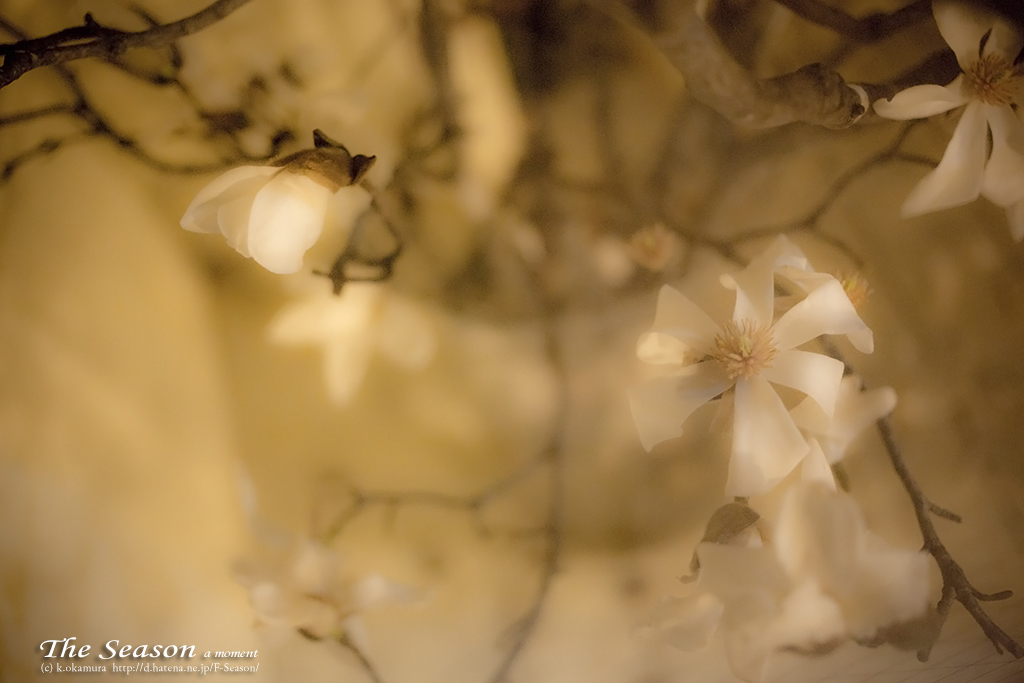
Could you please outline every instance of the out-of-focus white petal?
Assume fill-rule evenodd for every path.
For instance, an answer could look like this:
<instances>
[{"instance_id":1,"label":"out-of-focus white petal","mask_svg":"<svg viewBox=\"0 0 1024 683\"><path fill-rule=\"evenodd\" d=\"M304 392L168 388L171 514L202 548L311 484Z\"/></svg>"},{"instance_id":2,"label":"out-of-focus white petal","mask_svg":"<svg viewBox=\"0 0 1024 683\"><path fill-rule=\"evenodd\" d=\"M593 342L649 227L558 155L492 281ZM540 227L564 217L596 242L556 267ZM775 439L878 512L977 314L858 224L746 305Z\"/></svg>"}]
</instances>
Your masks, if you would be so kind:
<instances>
[{"instance_id":1,"label":"out-of-focus white petal","mask_svg":"<svg viewBox=\"0 0 1024 683\"><path fill-rule=\"evenodd\" d=\"M696 549L701 569L697 586L724 601L731 608L731 603L749 601L753 594L764 593L780 599L790 589L790 582L780 568L771 548L763 547L756 548L706 543L700 543Z\"/></svg>"},{"instance_id":2,"label":"out-of-focus white petal","mask_svg":"<svg viewBox=\"0 0 1024 683\"><path fill-rule=\"evenodd\" d=\"M683 651L691 651L704 647L717 627L724 609L723 603L711 594L701 593L685 598L667 598L657 605L649 623L650 628L654 629L659 639Z\"/></svg>"},{"instance_id":3,"label":"out-of-focus white petal","mask_svg":"<svg viewBox=\"0 0 1024 683\"><path fill-rule=\"evenodd\" d=\"M324 369L328 394L336 406L343 406L349 404L362 384L368 368L372 351L371 338L367 335L356 335L347 339L327 344L325 348Z\"/></svg>"},{"instance_id":4,"label":"out-of-focus white petal","mask_svg":"<svg viewBox=\"0 0 1024 683\"><path fill-rule=\"evenodd\" d=\"M866 527L862 514L851 497L837 493L822 484L810 483L795 487L788 491L779 514L774 537L776 557L789 576L796 581L812 576L818 580L824 590L832 594L844 591L855 578L858 568L858 557Z\"/></svg>"},{"instance_id":5,"label":"out-of-focus white petal","mask_svg":"<svg viewBox=\"0 0 1024 683\"><path fill-rule=\"evenodd\" d=\"M785 646L809 649L815 646L846 637L847 630L843 612L835 599L824 593L817 581L811 579L801 582L783 601L779 615L772 623L769 636L780 646Z\"/></svg>"},{"instance_id":6,"label":"out-of-focus white petal","mask_svg":"<svg viewBox=\"0 0 1024 683\"><path fill-rule=\"evenodd\" d=\"M967 103L969 98L963 87L964 78L962 74L946 86L930 84L910 87L897 93L889 100L881 99L875 101L874 108L878 115L889 119L904 120L928 117L951 110Z\"/></svg>"},{"instance_id":7,"label":"out-of-focus white petal","mask_svg":"<svg viewBox=\"0 0 1024 683\"><path fill-rule=\"evenodd\" d=\"M246 195L250 204L256 190L281 169L265 166L242 166L225 172L203 187L192 201L184 213L180 222L182 227L193 232L216 233L219 229L217 215L219 206ZM254 183L244 181L259 181Z\"/></svg>"},{"instance_id":8,"label":"out-of-focus white petal","mask_svg":"<svg viewBox=\"0 0 1024 683\"><path fill-rule=\"evenodd\" d=\"M791 349L824 334L842 334L849 335L850 341L862 352L869 353L873 351L873 338L869 329L859 316L842 286L836 279L815 288L803 301L796 304L780 318L772 328L772 335L780 350Z\"/></svg>"},{"instance_id":9,"label":"out-of-focus white petal","mask_svg":"<svg viewBox=\"0 0 1024 683\"><path fill-rule=\"evenodd\" d=\"M736 386L732 452L725 493L729 496L751 496L767 492L796 466L808 451L809 447L775 391L763 377L757 376L737 381Z\"/></svg>"},{"instance_id":10,"label":"out-of-focus white petal","mask_svg":"<svg viewBox=\"0 0 1024 683\"><path fill-rule=\"evenodd\" d=\"M745 319L753 320L760 326L770 325L773 318L775 293L774 286L774 272L781 267L808 268L807 260L800 249L784 236L779 236L766 251L752 259L748 266L725 281L726 286L736 290L736 301L732 320L738 322Z\"/></svg>"},{"instance_id":11,"label":"out-of-focus white petal","mask_svg":"<svg viewBox=\"0 0 1024 683\"><path fill-rule=\"evenodd\" d=\"M434 358L437 347L437 332L428 315L420 305L402 298L394 294L389 294L379 321L378 340L380 351L396 363L407 369L422 369Z\"/></svg>"},{"instance_id":12,"label":"out-of-focus white petal","mask_svg":"<svg viewBox=\"0 0 1024 683\"><path fill-rule=\"evenodd\" d=\"M649 452L655 444L682 435L682 423L701 405L725 391L732 384L715 361L706 361L692 366L692 370L685 373L677 373L645 381L629 389L628 397L642 446Z\"/></svg>"},{"instance_id":13,"label":"out-of-focus white petal","mask_svg":"<svg viewBox=\"0 0 1024 683\"><path fill-rule=\"evenodd\" d=\"M956 55L962 70L966 72L978 60L982 39L993 27L996 16L972 4L959 0L933 0L932 7L933 15L943 38Z\"/></svg>"},{"instance_id":14,"label":"out-of-focus white petal","mask_svg":"<svg viewBox=\"0 0 1024 683\"><path fill-rule=\"evenodd\" d=\"M910 621L921 616L929 605L931 585L929 556L923 552L890 547L884 540L866 531L856 580L837 596L845 615L849 632L854 638L869 638L874 636L880 626Z\"/></svg>"},{"instance_id":15,"label":"out-of-focus white petal","mask_svg":"<svg viewBox=\"0 0 1024 683\"><path fill-rule=\"evenodd\" d=\"M983 105L992 134L992 152L984 172L982 194L996 204L1006 207L1024 199L1024 124L1017 117L1010 107Z\"/></svg>"},{"instance_id":16,"label":"out-of-focus white petal","mask_svg":"<svg viewBox=\"0 0 1024 683\"><path fill-rule=\"evenodd\" d=\"M379 574L371 574L357 581L352 587L352 607L359 611L371 607L391 602L409 602L418 598L419 592L412 588L394 582Z\"/></svg>"},{"instance_id":17,"label":"out-of-focus white petal","mask_svg":"<svg viewBox=\"0 0 1024 683\"><path fill-rule=\"evenodd\" d=\"M1012 237L1018 242L1024 239L1024 200L1012 204L1014 205L1007 207L1007 216L1010 227Z\"/></svg>"},{"instance_id":18,"label":"out-of-focus white petal","mask_svg":"<svg viewBox=\"0 0 1024 683\"><path fill-rule=\"evenodd\" d=\"M810 450L801 463L800 478L802 482L814 482L819 483L834 491L837 489L834 475L830 465L817 439L809 438Z\"/></svg>"},{"instance_id":19,"label":"out-of-focus white petal","mask_svg":"<svg viewBox=\"0 0 1024 683\"><path fill-rule=\"evenodd\" d=\"M861 392L860 387L860 377L849 376L842 379L837 397L835 411L831 420L814 400L806 399L790 412L799 428L816 435L829 462L834 463L842 459L849 445L857 435L880 418L891 413L897 402L896 392L888 386Z\"/></svg>"},{"instance_id":20,"label":"out-of-focus white petal","mask_svg":"<svg viewBox=\"0 0 1024 683\"><path fill-rule=\"evenodd\" d=\"M901 215L906 218L965 204L977 198L981 190L987 154L987 144L988 126L983 105L976 100L967 105L939 165L916 185L906 199L901 209Z\"/></svg>"},{"instance_id":21,"label":"out-of-focus white petal","mask_svg":"<svg viewBox=\"0 0 1024 683\"><path fill-rule=\"evenodd\" d=\"M322 231L328 203L332 194L328 188L303 175L283 171L271 179L257 194L253 202L249 225L249 253L258 263L272 272L280 274L293 273L302 269L304 253L316 242Z\"/></svg>"},{"instance_id":22,"label":"out-of-focus white petal","mask_svg":"<svg viewBox=\"0 0 1024 683\"><path fill-rule=\"evenodd\" d=\"M655 320L651 331L665 333L677 338L700 355L704 355L710 352L714 339L720 331L718 325L702 310L687 297L677 290L665 284L659 292Z\"/></svg>"},{"instance_id":23,"label":"out-of-focus white petal","mask_svg":"<svg viewBox=\"0 0 1024 683\"><path fill-rule=\"evenodd\" d=\"M791 349L779 352L773 360L772 365L761 372L761 377L769 381L801 391L816 402L828 417L833 415L844 367L840 361L821 354Z\"/></svg>"},{"instance_id":24,"label":"out-of-focus white petal","mask_svg":"<svg viewBox=\"0 0 1024 683\"><path fill-rule=\"evenodd\" d=\"M644 362L652 364L682 365L687 356L688 347L680 340L670 335L659 332L650 332L642 334L638 341L636 349L637 357Z\"/></svg>"}]
</instances>

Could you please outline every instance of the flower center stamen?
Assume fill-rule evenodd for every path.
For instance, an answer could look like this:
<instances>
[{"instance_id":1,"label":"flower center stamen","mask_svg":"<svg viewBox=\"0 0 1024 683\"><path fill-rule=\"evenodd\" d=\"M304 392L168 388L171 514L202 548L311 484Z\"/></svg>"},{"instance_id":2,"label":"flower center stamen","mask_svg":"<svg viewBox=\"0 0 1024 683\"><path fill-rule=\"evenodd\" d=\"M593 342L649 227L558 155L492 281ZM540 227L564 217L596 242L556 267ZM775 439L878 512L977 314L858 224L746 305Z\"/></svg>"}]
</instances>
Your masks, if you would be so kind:
<instances>
[{"instance_id":1,"label":"flower center stamen","mask_svg":"<svg viewBox=\"0 0 1024 683\"><path fill-rule=\"evenodd\" d=\"M843 273L835 274L836 279L839 281L854 308L859 309L867 300L872 295L872 290L865 278L858 273Z\"/></svg>"},{"instance_id":2,"label":"flower center stamen","mask_svg":"<svg viewBox=\"0 0 1024 683\"><path fill-rule=\"evenodd\" d=\"M764 369L768 367L778 351L768 326L761 326L751 319L744 319L739 322L729 321L714 341L713 359L724 369L730 379L747 378L757 375Z\"/></svg>"},{"instance_id":3,"label":"flower center stamen","mask_svg":"<svg viewBox=\"0 0 1024 683\"><path fill-rule=\"evenodd\" d=\"M980 57L967 73L965 85L970 95L974 98L986 104L997 106L1006 106L1014 102L1020 91L1021 84L1020 71L1005 58L997 54L988 54Z\"/></svg>"}]
</instances>

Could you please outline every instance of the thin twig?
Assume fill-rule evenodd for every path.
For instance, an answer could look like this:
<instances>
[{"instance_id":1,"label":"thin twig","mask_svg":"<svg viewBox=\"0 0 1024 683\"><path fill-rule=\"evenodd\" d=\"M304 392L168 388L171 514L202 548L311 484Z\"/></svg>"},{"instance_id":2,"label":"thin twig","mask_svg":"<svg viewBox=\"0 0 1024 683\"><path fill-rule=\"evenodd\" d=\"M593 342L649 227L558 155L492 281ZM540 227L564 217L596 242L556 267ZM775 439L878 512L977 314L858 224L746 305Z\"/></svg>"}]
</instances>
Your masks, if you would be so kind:
<instances>
[{"instance_id":1,"label":"thin twig","mask_svg":"<svg viewBox=\"0 0 1024 683\"><path fill-rule=\"evenodd\" d=\"M40 38L20 40L14 43L0 45L0 54L5 58L0 70L0 89L35 68L60 64L75 60L91 57L109 59L118 55L130 48L163 46L210 26L246 4L250 0L217 0L206 8L181 20L137 32L125 32L101 26L87 14L83 26L66 29Z\"/></svg>"},{"instance_id":2,"label":"thin twig","mask_svg":"<svg viewBox=\"0 0 1024 683\"><path fill-rule=\"evenodd\" d=\"M1024 648L992 621L981 606L979 601L1003 600L1012 596L1012 591L1002 591L991 595L982 593L973 587L960 565L955 561L939 537L932 519L937 510L947 511L930 503L908 467L888 417L881 417L876 424L891 463L910 498L923 540L923 549L933 557L940 571L943 581L942 595L937 605L939 624L936 634L940 631L954 599L962 604L1000 654L1005 650L1018 659L1024 658ZM838 348L828 338L821 338L821 343L826 352L849 367ZM918 652L919 661L926 661L930 654L931 644Z\"/></svg>"}]
</instances>

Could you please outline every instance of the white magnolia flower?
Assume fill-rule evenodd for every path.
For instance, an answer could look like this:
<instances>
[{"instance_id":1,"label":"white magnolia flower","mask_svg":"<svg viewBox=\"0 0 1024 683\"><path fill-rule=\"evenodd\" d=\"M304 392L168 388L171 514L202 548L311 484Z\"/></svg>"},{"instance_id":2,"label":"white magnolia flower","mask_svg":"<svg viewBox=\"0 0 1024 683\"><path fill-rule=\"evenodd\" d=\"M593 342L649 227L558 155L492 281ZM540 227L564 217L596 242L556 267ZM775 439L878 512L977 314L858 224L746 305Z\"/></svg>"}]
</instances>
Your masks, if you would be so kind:
<instances>
[{"instance_id":1,"label":"white magnolia flower","mask_svg":"<svg viewBox=\"0 0 1024 683\"><path fill-rule=\"evenodd\" d=\"M730 664L737 676L747 681L761 681L768 655L781 649L809 652L825 652L847 639L871 640L881 628L918 619L929 607L929 558L922 552L893 548L868 530L862 513L853 499L819 482L803 482L786 493L771 546L759 547L703 543L698 546L700 572L693 595L663 601L652 619L650 626L659 638L685 651L703 647L716 631L724 640Z\"/></svg>"},{"instance_id":2,"label":"white magnolia flower","mask_svg":"<svg viewBox=\"0 0 1024 683\"><path fill-rule=\"evenodd\" d=\"M823 334L848 334L860 350L871 351L871 334L859 317L840 283L829 276L781 316L774 320L774 271L783 266L807 262L789 242L781 238L744 270L727 280L737 293L733 317L720 326L679 291L665 285L660 292L654 326L638 343L638 357L648 362L672 366L666 374L631 388L629 398L642 445L649 451L655 444L681 435L683 422L701 405L733 387L733 435L727 496L748 496L765 493L789 473L811 449L773 387L773 383L798 390L815 402L826 415L832 416L843 371L842 363L824 355L795 348Z\"/></svg>"},{"instance_id":3,"label":"white magnolia flower","mask_svg":"<svg viewBox=\"0 0 1024 683\"><path fill-rule=\"evenodd\" d=\"M888 386L861 392L861 379L853 375L843 378L838 392L834 413L830 419L813 401L805 400L789 412L797 426L820 443L829 463L833 464L841 460L852 441L867 427L893 411L897 401L896 392Z\"/></svg>"},{"instance_id":4,"label":"white magnolia flower","mask_svg":"<svg viewBox=\"0 0 1024 683\"><path fill-rule=\"evenodd\" d=\"M269 326L269 340L285 346L323 346L326 382L329 394L336 404L343 405L351 401L361 385L374 351L379 350L398 364L409 369L419 369L428 365L436 350L436 332L426 313L417 305L393 293L388 285L374 283L348 282L337 297L331 293L328 283L324 282L324 288L308 298L289 305L276 316Z\"/></svg>"},{"instance_id":5,"label":"white magnolia flower","mask_svg":"<svg viewBox=\"0 0 1024 683\"><path fill-rule=\"evenodd\" d=\"M282 567L270 568L252 562L239 564L234 572L236 580L248 589L250 601L255 611L258 625L285 630L298 630L308 637L317 639L347 637L359 645L364 639L359 615L363 610L390 601L412 599L413 590L390 581L381 575L372 574L355 581L344 574L340 556L321 542L308 539L299 542Z\"/></svg>"},{"instance_id":6,"label":"white magnolia flower","mask_svg":"<svg viewBox=\"0 0 1024 683\"><path fill-rule=\"evenodd\" d=\"M1021 68L1014 64L1024 42L1020 30L1002 17L977 6L948 0L934 0L933 14L943 37L956 55L963 73L946 86L928 85L915 86L898 93L890 100L875 102L875 112L884 117L898 119L922 118L966 105L940 164L915 186L902 207L902 214L907 217L966 204L982 195L999 205L1008 208L1012 231L1016 239L1024 238L1024 128L1013 108L1024 103L1024 80ZM988 150L989 132L992 140L991 154Z\"/></svg>"},{"instance_id":7,"label":"white magnolia flower","mask_svg":"<svg viewBox=\"0 0 1024 683\"><path fill-rule=\"evenodd\" d=\"M304 253L320 239L331 198L342 188L357 183L374 162L374 157L353 156L342 146L332 142L319 131L314 131L315 147L287 156L268 166L245 166L232 169L213 180L198 193L181 219L182 227L193 232L222 233L230 245L244 256L251 258L271 272L282 274L298 272L302 267Z\"/></svg>"}]
</instances>

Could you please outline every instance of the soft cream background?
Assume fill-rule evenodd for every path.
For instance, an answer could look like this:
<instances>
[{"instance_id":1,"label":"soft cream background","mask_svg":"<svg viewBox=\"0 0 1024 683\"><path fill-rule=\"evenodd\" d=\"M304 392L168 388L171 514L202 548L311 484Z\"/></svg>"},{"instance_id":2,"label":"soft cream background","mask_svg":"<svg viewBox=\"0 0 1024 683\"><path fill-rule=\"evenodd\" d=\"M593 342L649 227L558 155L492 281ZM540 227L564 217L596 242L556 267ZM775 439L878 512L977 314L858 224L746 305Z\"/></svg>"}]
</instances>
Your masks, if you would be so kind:
<instances>
[{"instance_id":1,"label":"soft cream background","mask_svg":"<svg viewBox=\"0 0 1024 683\"><path fill-rule=\"evenodd\" d=\"M542 325L499 296L487 306L453 306L433 292L423 303L433 314L441 350L430 368L412 376L377 359L356 402L341 410L326 400L318 353L270 347L265 324L289 298L285 286L211 237L183 234L176 221L204 178L161 176L99 140L26 164L0 191L0 668L4 683L38 676L42 640L75 636L80 644L194 643L197 649L260 649L258 681L366 680L349 654L293 636L275 639L254 630L244 590L231 581L230 564L254 551L238 494L239 471L251 473L263 515L292 534L308 533L326 475L375 491L426 490L471 496L539 455L556 424L560 386L566 393L562 557L539 627L511 675L512 681L600 682L731 681L721 650L685 655L633 635L660 597L684 591L677 583L725 478L724 462L703 436L644 455L637 446L623 392L639 371L631 347L653 313L654 291L619 295L592 238L602 212L585 193L561 192L556 201L579 211L559 234L566 246L544 283L571 303L556 325L567 363L565 383L546 358ZM842 237L864 260L875 294L863 316L876 332L875 356L853 359L871 384L891 384L901 395L894 421L912 467L933 500L964 515L962 527L938 521L941 534L980 589L1024 591L1024 463L1022 459L1024 254L1009 238L1001 211L982 203L907 222L896 219L899 204L922 170L894 162L867 173L847 189L820 222L824 232ZM423 590L424 600L367 614L368 653L388 683L487 681L509 641L509 627L534 600L542 552L540 541L480 536L467 512L410 505L393 513L372 509L348 527L339 543L355 575L375 570ZM313 75L309 95L283 95L284 116L309 128L327 117L334 136L395 158L395 130L430 93L414 46L383 4L255 1L206 35L189 39L190 74L208 103L227 98L251 71L272 71L283 54ZM716 238L802 216L849 165L892 140L896 129L883 123L840 134L796 128L758 137L734 154L728 128L700 109L682 117L683 158L674 207L687 227ZM553 148L559 173L580 184L604 177L610 145L625 166L617 180L640 187L681 91L661 60L633 43L629 65L614 73L612 111L617 140L603 139L593 116L598 80L584 74L526 111ZM1024 679L1024 668L995 654L957 607L927 665L904 653L847 646L819 661L781 655L773 664L774 681L1010 681ZM171 133L188 116L158 103L168 95L133 87L95 65L81 65L97 101L162 154L188 156ZM908 505L873 435L848 462L855 489L878 533L910 547L917 542ZM408 282L458 270L479 234L442 189L427 199L436 207L402 277ZM495 524L535 525L543 519L549 479L543 470L487 508ZM2 9L38 35L75 22L90 6L62 6L49 14L30 3L7 1ZM0 92L3 113L53 98L55 80L41 71ZM786 53L797 64L819 55L830 38L779 15L778 34L805 37ZM392 29L398 33L380 66L354 88L346 66ZM0 129L0 158L8 157L64 123ZM1017 639L1024 638L1024 597L988 606L991 615ZM914 133L912 148L935 157L948 139L949 123L935 122ZM697 249L686 287L699 294L721 263L710 251ZM795 235L819 268L848 266L839 252L811 235ZM935 39L922 29L878 49L901 53ZM857 56L849 67L870 74L885 60ZM762 68L791 68L769 44ZM183 3L152 3L159 16L179 16ZM348 108L317 99L343 88ZM501 285L527 298L529 288L513 277Z\"/></svg>"}]
</instances>

